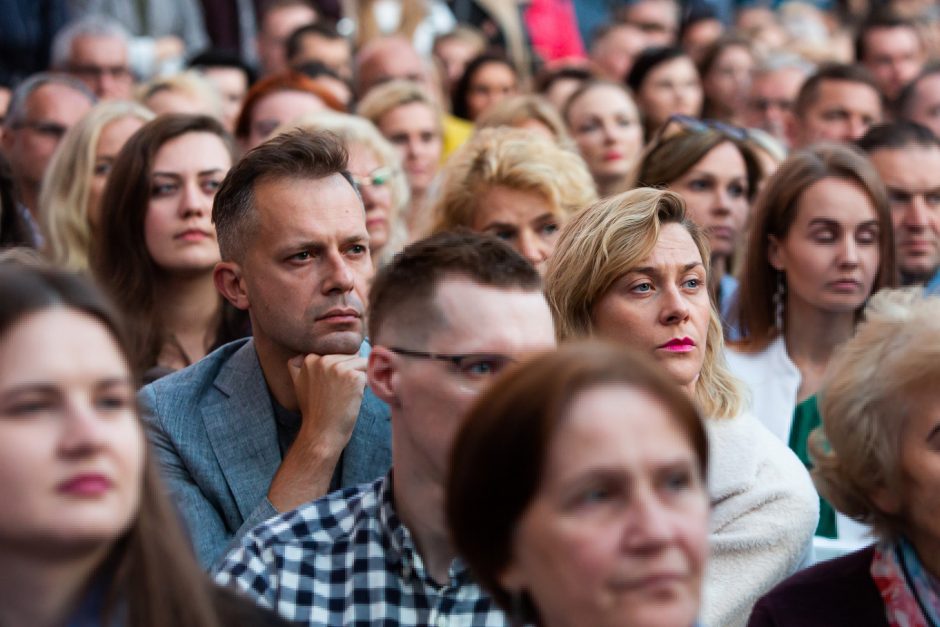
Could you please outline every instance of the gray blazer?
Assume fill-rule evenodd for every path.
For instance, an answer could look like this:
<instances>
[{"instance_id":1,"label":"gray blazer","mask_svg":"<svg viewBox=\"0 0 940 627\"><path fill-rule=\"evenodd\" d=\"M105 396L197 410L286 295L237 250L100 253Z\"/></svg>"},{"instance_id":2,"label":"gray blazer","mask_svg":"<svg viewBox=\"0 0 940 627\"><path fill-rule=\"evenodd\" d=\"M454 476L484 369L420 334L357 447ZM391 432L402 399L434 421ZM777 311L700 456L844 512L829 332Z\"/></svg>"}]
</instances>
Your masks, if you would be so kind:
<instances>
[{"instance_id":1,"label":"gray blazer","mask_svg":"<svg viewBox=\"0 0 940 627\"><path fill-rule=\"evenodd\" d=\"M226 344L195 364L144 387L139 394L152 445L171 493L188 527L197 556L207 570L221 558L226 547L256 525L278 513L266 496L270 483L282 460L279 447L273 406L252 339L246 338ZM367 389L353 433L336 470L343 488L375 480L387 472L391 463L389 409Z\"/></svg>"}]
</instances>

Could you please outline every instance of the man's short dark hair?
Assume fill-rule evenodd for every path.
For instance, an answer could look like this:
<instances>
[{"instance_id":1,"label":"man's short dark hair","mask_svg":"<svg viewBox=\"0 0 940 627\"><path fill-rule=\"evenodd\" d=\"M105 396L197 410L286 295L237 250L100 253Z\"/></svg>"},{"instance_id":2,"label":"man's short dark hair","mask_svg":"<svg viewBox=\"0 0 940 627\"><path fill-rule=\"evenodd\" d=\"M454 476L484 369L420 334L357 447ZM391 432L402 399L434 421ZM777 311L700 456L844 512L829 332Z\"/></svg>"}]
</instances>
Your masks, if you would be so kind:
<instances>
[{"instance_id":1,"label":"man's short dark hair","mask_svg":"<svg viewBox=\"0 0 940 627\"><path fill-rule=\"evenodd\" d=\"M918 96L918 85L926 78L940 74L940 63L934 62L925 67L919 75L902 88L896 102L896 113L899 118L908 118Z\"/></svg>"},{"instance_id":2,"label":"man's short dark hair","mask_svg":"<svg viewBox=\"0 0 940 627\"><path fill-rule=\"evenodd\" d=\"M248 64L244 62L240 55L234 52L223 49L210 49L202 52L191 58L188 63L188 67L199 70L216 69L236 69L241 71L245 74L249 88L253 84L256 78L255 72Z\"/></svg>"},{"instance_id":3,"label":"man's short dark hair","mask_svg":"<svg viewBox=\"0 0 940 627\"><path fill-rule=\"evenodd\" d=\"M347 169L348 154L341 140L334 134L328 131L311 132L297 129L274 137L248 152L228 173L219 188L213 203L212 218L215 224L222 259L227 260L235 259L244 251L247 234L251 232L257 216L254 191L257 182L273 180L321 179L336 174L342 175L355 190L351 176Z\"/></svg>"},{"instance_id":4,"label":"man's short dark hair","mask_svg":"<svg viewBox=\"0 0 940 627\"><path fill-rule=\"evenodd\" d=\"M541 289L541 279L536 269L514 249L492 236L462 230L454 232L442 232L411 244L395 256L392 261L377 273L370 291L369 336L376 343L384 326L391 320L410 325L408 330L425 334L441 323L440 312L436 311L433 302L437 287L445 278L464 277L478 284L495 288L534 291Z\"/></svg>"},{"instance_id":5,"label":"man's short dark hair","mask_svg":"<svg viewBox=\"0 0 940 627\"><path fill-rule=\"evenodd\" d=\"M873 125L863 136L856 141L856 145L862 150L869 154L880 149L901 149L909 147L936 148L940 149L940 141L932 131L923 125L909 121L899 121L895 122Z\"/></svg>"},{"instance_id":6,"label":"man's short dark hair","mask_svg":"<svg viewBox=\"0 0 940 627\"><path fill-rule=\"evenodd\" d=\"M328 22L322 21L312 23L303 25L292 32L286 41L286 58L291 59L300 52L303 39L308 36L320 37L329 40L345 40L344 36L340 34L334 25Z\"/></svg>"},{"instance_id":7,"label":"man's short dark hair","mask_svg":"<svg viewBox=\"0 0 940 627\"><path fill-rule=\"evenodd\" d=\"M874 79L868 70L858 65L850 64L832 63L820 67L815 73L808 77L801 87L794 104L794 115L798 118L802 118L806 112L818 100L823 82L847 82L868 85L878 96L884 109L884 98Z\"/></svg>"},{"instance_id":8,"label":"man's short dark hair","mask_svg":"<svg viewBox=\"0 0 940 627\"><path fill-rule=\"evenodd\" d=\"M854 42L855 58L859 63L864 63L867 52L867 37L870 32L877 29L906 28L910 29L920 41L918 30L913 22L893 12L884 10L874 12L859 25Z\"/></svg>"}]
</instances>

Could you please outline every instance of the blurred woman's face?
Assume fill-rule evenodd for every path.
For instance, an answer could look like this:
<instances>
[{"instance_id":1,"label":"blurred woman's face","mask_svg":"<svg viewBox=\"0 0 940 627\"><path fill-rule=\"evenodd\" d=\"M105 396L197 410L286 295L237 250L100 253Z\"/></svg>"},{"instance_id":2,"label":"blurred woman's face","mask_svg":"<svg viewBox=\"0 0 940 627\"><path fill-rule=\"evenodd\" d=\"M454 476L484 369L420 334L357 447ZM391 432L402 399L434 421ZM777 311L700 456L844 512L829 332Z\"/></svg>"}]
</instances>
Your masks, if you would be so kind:
<instances>
[{"instance_id":1,"label":"blurred woman's face","mask_svg":"<svg viewBox=\"0 0 940 627\"><path fill-rule=\"evenodd\" d=\"M725 48L712 65L707 75L703 77L703 87L710 100L714 102L728 115L739 116L744 113L747 105L751 79L755 64L754 59L750 52L745 46L733 45Z\"/></svg>"},{"instance_id":2,"label":"blurred woman's face","mask_svg":"<svg viewBox=\"0 0 940 627\"><path fill-rule=\"evenodd\" d=\"M515 528L511 562L500 578L505 589L529 593L545 626L581 625L631 627L689 627L696 619L707 551L708 499L692 445L667 408L647 392L617 383L589 388L573 398L548 449L542 483Z\"/></svg>"},{"instance_id":3,"label":"blurred woman's face","mask_svg":"<svg viewBox=\"0 0 940 627\"><path fill-rule=\"evenodd\" d=\"M517 94L517 78L515 72L508 66L503 63L492 62L484 64L477 69L469 83L466 96L467 101L468 116L470 120L475 120L480 114L491 106L508 97Z\"/></svg>"},{"instance_id":4,"label":"blurred woman's face","mask_svg":"<svg viewBox=\"0 0 940 627\"><path fill-rule=\"evenodd\" d=\"M150 200L144 224L146 246L156 266L170 273L187 274L211 271L220 258L215 228L211 220L212 203L217 190L232 164L230 155L224 143L217 135L207 132L190 132L168 141L156 152L151 176Z\"/></svg>"},{"instance_id":5,"label":"blurred woman's face","mask_svg":"<svg viewBox=\"0 0 940 627\"><path fill-rule=\"evenodd\" d=\"M367 228L370 238L370 247L374 257L388 242L393 222L396 218L393 202L391 186L392 168L386 164L382 164L374 152L361 144L352 143L347 146L349 156L348 168L355 180L365 207Z\"/></svg>"},{"instance_id":6,"label":"blurred woman's face","mask_svg":"<svg viewBox=\"0 0 940 627\"><path fill-rule=\"evenodd\" d=\"M274 131L280 126L307 114L329 109L326 103L315 94L303 91L283 90L270 93L257 101L252 111L245 148L250 149L259 145L269 138Z\"/></svg>"},{"instance_id":7,"label":"blurred woman's face","mask_svg":"<svg viewBox=\"0 0 940 627\"><path fill-rule=\"evenodd\" d=\"M101 130L95 152L94 168L90 182L87 209L87 218L93 229L97 226L100 213L100 202L106 182L118 153L130 137L143 126L144 122L135 116L126 116L112 121L105 125Z\"/></svg>"},{"instance_id":8,"label":"blurred woman's face","mask_svg":"<svg viewBox=\"0 0 940 627\"><path fill-rule=\"evenodd\" d=\"M487 189L480 197L471 227L474 231L487 233L505 241L529 261L540 273L544 273L546 261L554 250L563 221L553 208L549 200L537 192L526 190L519 190L504 186L498 186Z\"/></svg>"},{"instance_id":9,"label":"blurred woman's face","mask_svg":"<svg viewBox=\"0 0 940 627\"><path fill-rule=\"evenodd\" d=\"M697 70L689 57L680 57L665 62L656 67L647 74L637 94L637 101L649 127L655 129L660 127L671 115L680 114L698 118L701 113L703 95L701 83Z\"/></svg>"},{"instance_id":10,"label":"blurred woman's face","mask_svg":"<svg viewBox=\"0 0 940 627\"><path fill-rule=\"evenodd\" d=\"M704 264L699 250L688 231L680 224L670 223L661 227L659 239L650 254L617 280L599 300L592 311L594 333L599 336L631 346L651 356L662 364L668 374L692 396L703 365L707 346L707 334L711 311Z\"/></svg>"},{"instance_id":11,"label":"blurred woman's face","mask_svg":"<svg viewBox=\"0 0 940 627\"><path fill-rule=\"evenodd\" d=\"M572 103L568 111L568 123L578 148L595 180L603 184L625 178L634 163L643 145L643 130L635 104L622 89L609 85L600 85L585 92Z\"/></svg>"},{"instance_id":12,"label":"blurred woman's face","mask_svg":"<svg viewBox=\"0 0 940 627\"><path fill-rule=\"evenodd\" d=\"M401 157L403 167L413 194L423 195L431 185L439 169L443 147L440 123L431 108L421 102L413 102L395 108L386 113L379 121L378 127L381 132L398 151Z\"/></svg>"},{"instance_id":13,"label":"blurred woman's face","mask_svg":"<svg viewBox=\"0 0 940 627\"><path fill-rule=\"evenodd\" d=\"M136 416L135 391L128 366L108 329L91 316L59 306L28 315L12 325L0 338L0 503L0 546L19 551L68 554L98 549L115 540L129 527L139 508L145 453L144 434Z\"/></svg>"},{"instance_id":14,"label":"blurred woman's face","mask_svg":"<svg viewBox=\"0 0 940 627\"><path fill-rule=\"evenodd\" d=\"M680 194L686 202L689 217L707 232L710 242L712 257L727 257L733 254L746 222L749 210L748 195L748 181L746 165L740 150L730 142L723 142L709 151L682 176L669 184L669 189Z\"/></svg>"}]
</instances>

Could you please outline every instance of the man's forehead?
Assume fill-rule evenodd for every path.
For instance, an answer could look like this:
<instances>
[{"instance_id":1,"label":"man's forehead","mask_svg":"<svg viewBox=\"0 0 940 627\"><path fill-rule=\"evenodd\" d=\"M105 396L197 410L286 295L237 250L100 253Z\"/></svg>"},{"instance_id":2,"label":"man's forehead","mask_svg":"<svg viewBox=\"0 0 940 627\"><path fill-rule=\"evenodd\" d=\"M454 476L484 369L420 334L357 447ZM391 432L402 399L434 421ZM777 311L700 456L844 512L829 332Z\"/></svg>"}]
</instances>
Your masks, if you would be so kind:
<instances>
[{"instance_id":1,"label":"man's forehead","mask_svg":"<svg viewBox=\"0 0 940 627\"><path fill-rule=\"evenodd\" d=\"M940 147L930 146L909 145L897 148L884 148L873 150L870 154L871 160L882 177L895 179L926 178L929 185L940 185Z\"/></svg>"},{"instance_id":2,"label":"man's forehead","mask_svg":"<svg viewBox=\"0 0 940 627\"><path fill-rule=\"evenodd\" d=\"M365 230L365 215L363 203L350 183L339 172L323 178L264 178L257 181L254 187L255 205L263 225L307 224L314 228L319 225L325 228L339 222L348 222L353 225L361 224Z\"/></svg>"}]
</instances>

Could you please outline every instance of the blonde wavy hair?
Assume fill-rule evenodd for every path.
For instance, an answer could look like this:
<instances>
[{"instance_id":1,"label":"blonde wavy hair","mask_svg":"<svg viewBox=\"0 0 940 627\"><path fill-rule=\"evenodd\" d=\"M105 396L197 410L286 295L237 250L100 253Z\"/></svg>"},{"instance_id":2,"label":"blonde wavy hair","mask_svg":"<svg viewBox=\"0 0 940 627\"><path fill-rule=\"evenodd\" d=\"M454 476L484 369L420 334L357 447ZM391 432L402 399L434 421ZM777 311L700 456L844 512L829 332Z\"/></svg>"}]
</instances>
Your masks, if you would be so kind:
<instances>
[{"instance_id":1,"label":"blonde wavy hair","mask_svg":"<svg viewBox=\"0 0 940 627\"><path fill-rule=\"evenodd\" d=\"M102 130L110 123L126 117L134 117L146 123L154 118L154 114L139 104L131 102L113 101L98 104L65 134L51 161L42 183L39 200L39 214L41 226L47 242L46 255L55 266L84 273L89 267L89 257L93 234L88 214L90 189L95 169L95 155Z\"/></svg>"},{"instance_id":2,"label":"blonde wavy hair","mask_svg":"<svg viewBox=\"0 0 940 627\"><path fill-rule=\"evenodd\" d=\"M575 152L562 148L549 139L524 130L504 127L482 129L466 144L453 155L446 167L440 195L433 211L432 234L461 227L471 228L482 195L490 188L501 186L516 190L535 192L548 200L552 211L564 220L574 213L597 200L593 179L584 162Z\"/></svg>"},{"instance_id":3,"label":"blonde wavy hair","mask_svg":"<svg viewBox=\"0 0 940 627\"><path fill-rule=\"evenodd\" d=\"M408 80L394 80L377 86L370 90L358 104L356 112L360 116L368 120L378 127L382 118L391 111L399 107L414 103L422 103L432 111L439 133L443 133L442 120L443 115L440 106L421 84Z\"/></svg>"},{"instance_id":4,"label":"blonde wavy hair","mask_svg":"<svg viewBox=\"0 0 940 627\"><path fill-rule=\"evenodd\" d=\"M812 473L817 489L836 509L853 519L869 524L880 537L891 540L908 532L904 515L885 511L875 502L877 492L903 496L908 479L901 469L901 439L913 413L931 410L926 401L936 401L936 382L940 380L940 298L924 296L922 288L884 289L872 296L853 338L838 348L830 363L824 383L818 394L822 425L810 435L809 450L814 467Z\"/></svg>"},{"instance_id":5,"label":"blonde wavy hair","mask_svg":"<svg viewBox=\"0 0 940 627\"><path fill-rule=\"evenodd\" d=\"M549 260L545 278L545 292L553 313L558 339L562 341L593 336L593 310L618 278L639 265L653 250L665 224L679 224L688 231L700 253L707 276L710 271L710 253L707 236L687 217L684 199L676 193L652 188L638 188L602 200L580 212L563 229L553 254ZM741 411L742 399L739 385L728 369L724 357L724 344L721 321L712 303L706 339L706 348L702 367L695 389L695 399L704 415L713 418L732 418Z\"/></svg>"},{"instance_id":6,"label":"blonde wavy hair","mask_svg":"<svg viewBox=\"0 0 940 627\"><path fill-rule=\"evenodd\" d=\"M517 95L505 99L486 109L478 118L475 123L477 129L505 126L519 128L528 122L538 122L549 130L558 144L566 148L576 150L575 146L560 115L550 103L542 97L533 95Z\"/></svg>"}]
</instances>

